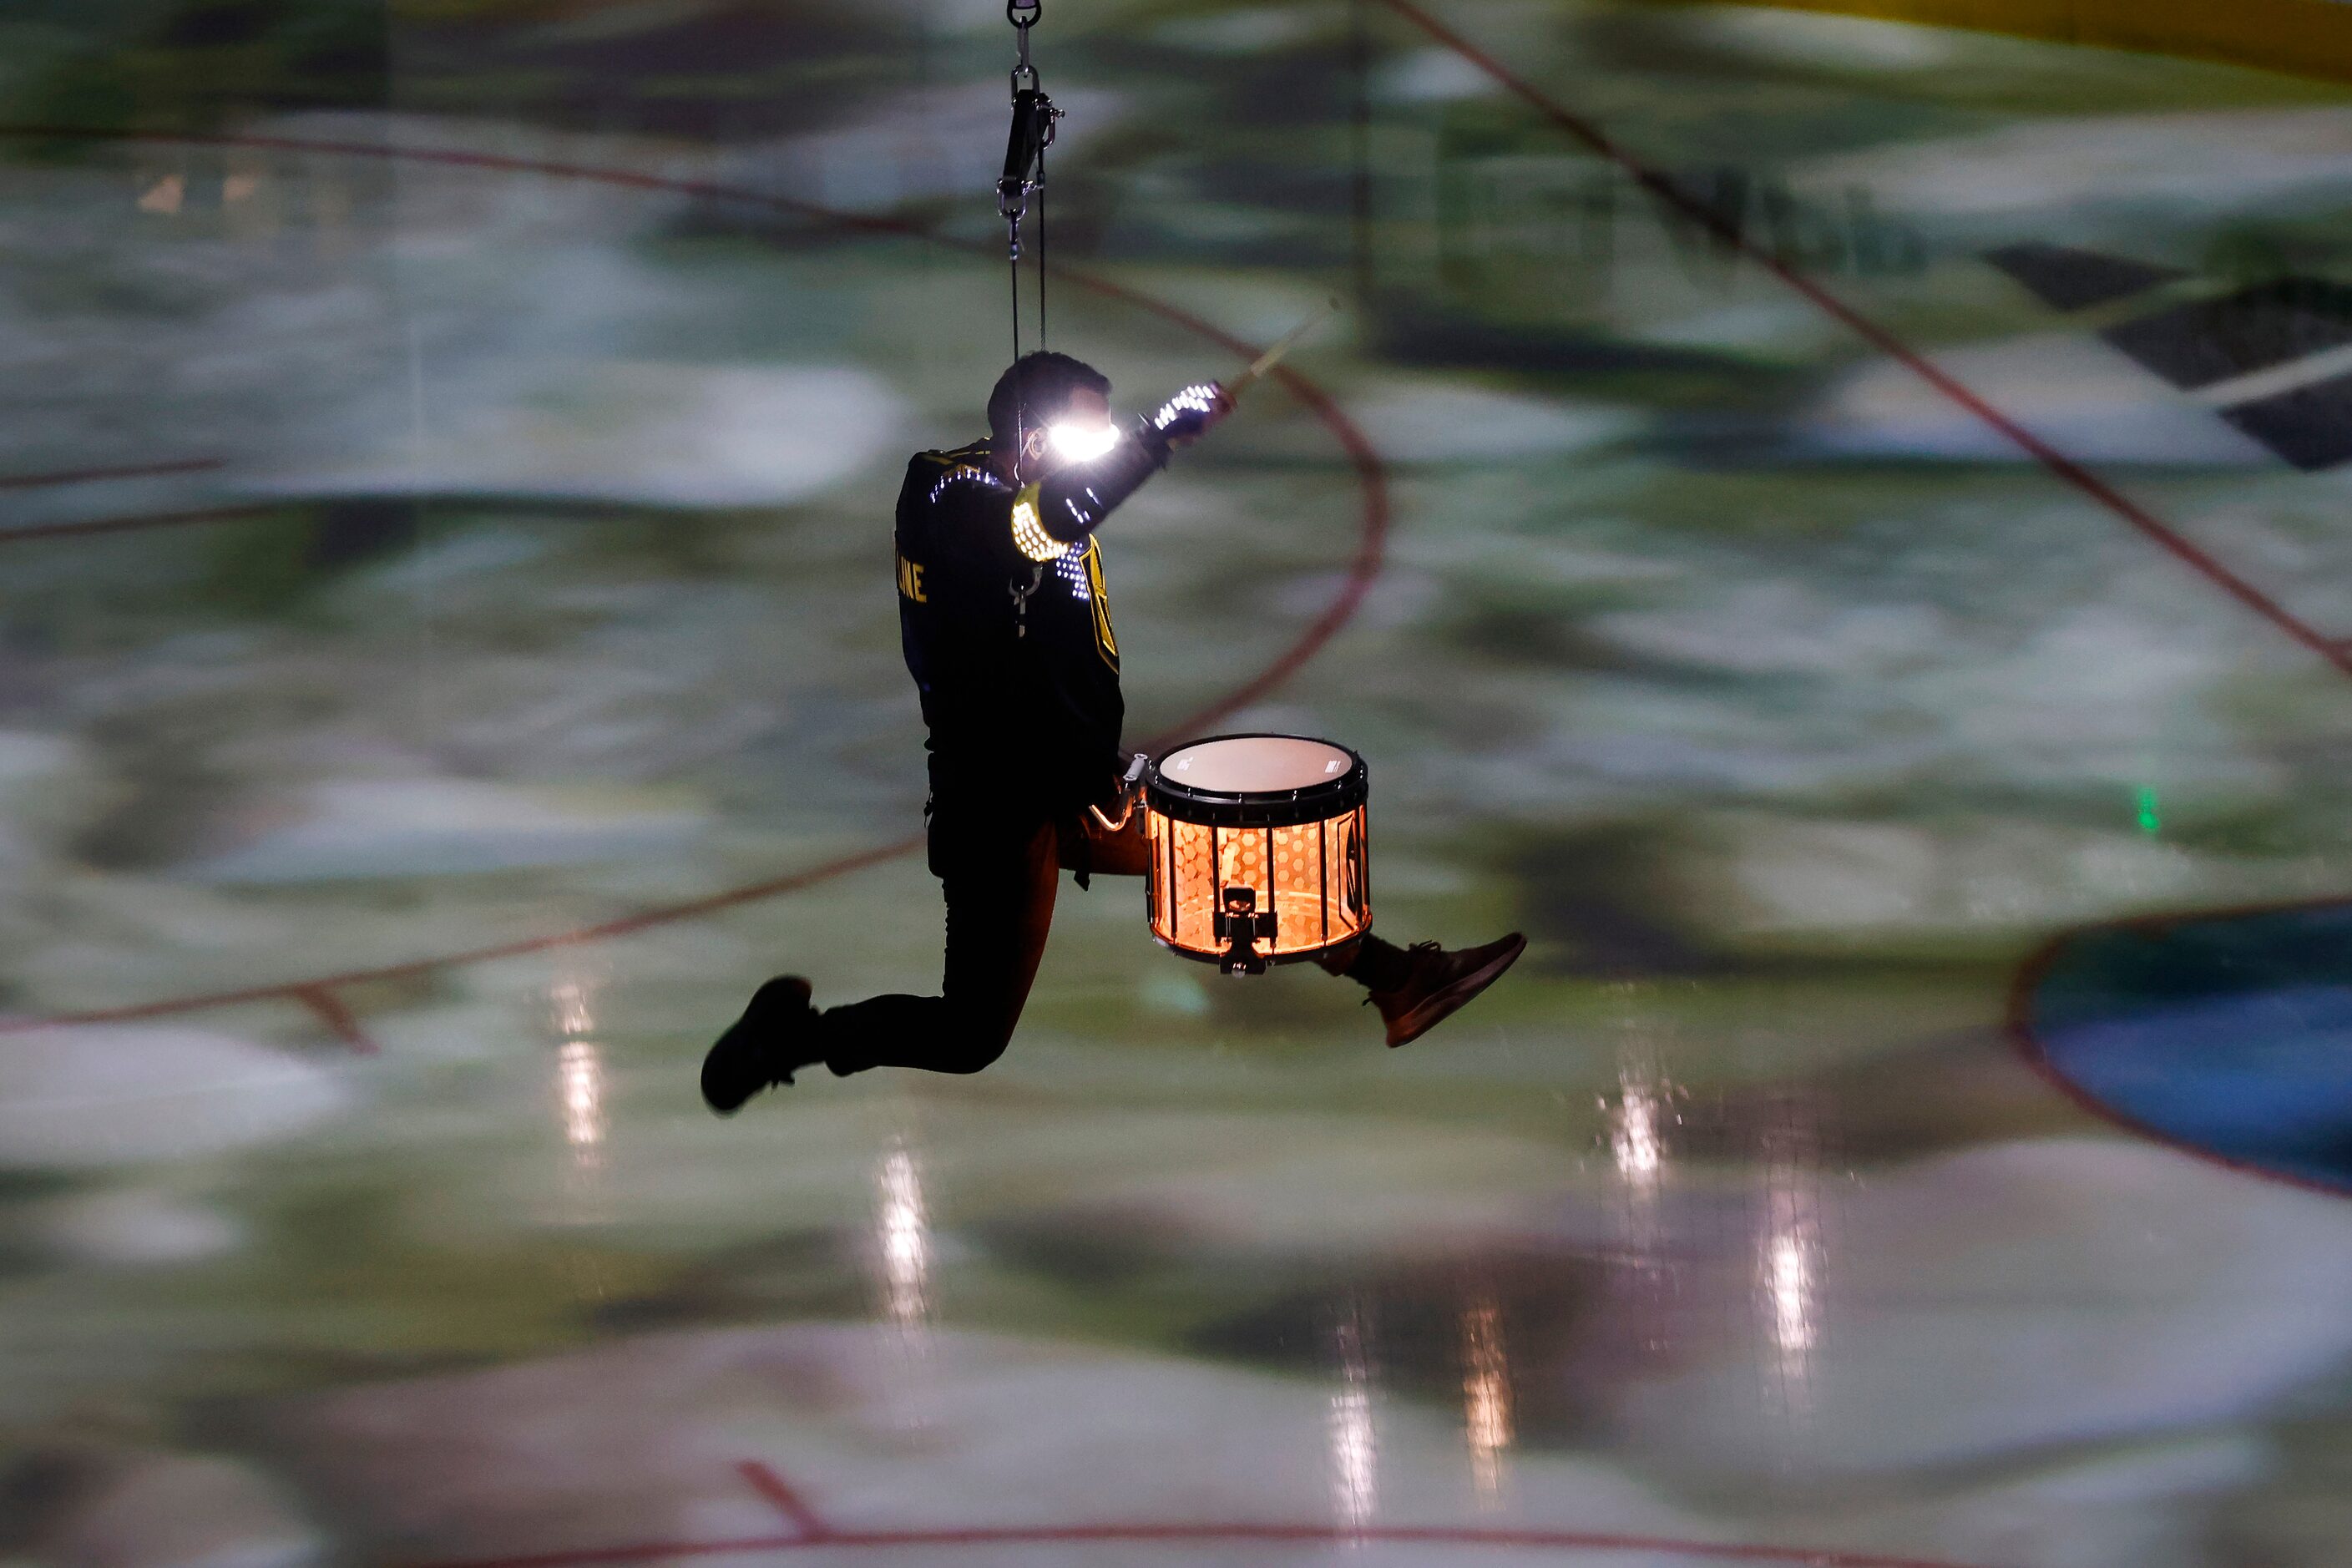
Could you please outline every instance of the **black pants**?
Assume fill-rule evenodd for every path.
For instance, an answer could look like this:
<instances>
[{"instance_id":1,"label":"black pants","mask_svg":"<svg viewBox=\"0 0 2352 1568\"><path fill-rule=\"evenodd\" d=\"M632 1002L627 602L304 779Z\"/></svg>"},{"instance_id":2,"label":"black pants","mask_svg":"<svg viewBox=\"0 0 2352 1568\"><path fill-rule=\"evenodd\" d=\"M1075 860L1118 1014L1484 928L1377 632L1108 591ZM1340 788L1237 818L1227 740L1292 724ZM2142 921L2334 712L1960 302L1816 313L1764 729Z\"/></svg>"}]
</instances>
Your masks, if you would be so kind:
<instances>
[{"instance_id":1,"label":"black pants","mask_svg":"<svg viewBox=\"0 0 2352 1568\"><path fill-rule=\"evenodd\" d=\"M828 1064L839 1075L887 1066L961 1074L979 1072L1002 1057L1025 1005L1049 933L1061 868L1083 868L1094 875L1142 876L1150 869L1139 810L1128 830L1108 832L1085 812L1063 825L1015 806L940 805L931 816L929 865L942 884L946 905L946 948L942 995L887 994L826 1010L822 1017ZM1328 972L1355 979L1368 987L1391 987L1402 979L1406 957L1392 945L1370 935L1320 961Z\"/></svg>"}]
</instances>

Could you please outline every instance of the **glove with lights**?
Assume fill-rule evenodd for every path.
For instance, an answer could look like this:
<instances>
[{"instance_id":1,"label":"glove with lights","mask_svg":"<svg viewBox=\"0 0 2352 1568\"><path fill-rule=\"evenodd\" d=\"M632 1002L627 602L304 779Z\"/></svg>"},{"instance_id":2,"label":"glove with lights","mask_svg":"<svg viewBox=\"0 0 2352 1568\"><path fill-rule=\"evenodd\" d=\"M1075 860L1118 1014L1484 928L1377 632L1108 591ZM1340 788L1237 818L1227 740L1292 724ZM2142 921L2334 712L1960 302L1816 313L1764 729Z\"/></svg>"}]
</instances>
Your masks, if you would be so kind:
<instances>
[{"instance_id":1,"label":"glove with lights","mask_svg":"<svg viewBox=\"0 0 2352 1568\"><path fill-rule=\"evenodd\" d=\"M1152 427L1165 441L1178 445L1197 438L1221 417L1230 405L1221 387L1216 383L1201 383L1185 387L1170 398L1150 417Z\"/></svg>"}]
</instances>

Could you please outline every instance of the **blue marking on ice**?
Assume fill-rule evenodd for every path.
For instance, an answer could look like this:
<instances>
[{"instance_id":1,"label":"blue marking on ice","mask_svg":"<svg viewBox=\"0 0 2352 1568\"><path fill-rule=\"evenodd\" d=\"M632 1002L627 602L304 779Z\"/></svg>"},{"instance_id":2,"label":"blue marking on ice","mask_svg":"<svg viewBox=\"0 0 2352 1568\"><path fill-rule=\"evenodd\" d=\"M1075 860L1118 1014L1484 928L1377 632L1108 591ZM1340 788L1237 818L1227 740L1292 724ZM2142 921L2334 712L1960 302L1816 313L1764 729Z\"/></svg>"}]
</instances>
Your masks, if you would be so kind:
<instances>
[{"instance_id":1,"label":"blue marking on ice","mask_svg":"<svg viewBox=\"0 0 2352 1568\"><path fill-rule=\"evenodd\" d=\"M2069 939L2055 954L2032 996L2034 1034L2051 1066L2093 1099L2168 1139L2245 1164L2352 1192L2352 906L2328 906L2087 931Z\"/></svg>"}]
</instances>

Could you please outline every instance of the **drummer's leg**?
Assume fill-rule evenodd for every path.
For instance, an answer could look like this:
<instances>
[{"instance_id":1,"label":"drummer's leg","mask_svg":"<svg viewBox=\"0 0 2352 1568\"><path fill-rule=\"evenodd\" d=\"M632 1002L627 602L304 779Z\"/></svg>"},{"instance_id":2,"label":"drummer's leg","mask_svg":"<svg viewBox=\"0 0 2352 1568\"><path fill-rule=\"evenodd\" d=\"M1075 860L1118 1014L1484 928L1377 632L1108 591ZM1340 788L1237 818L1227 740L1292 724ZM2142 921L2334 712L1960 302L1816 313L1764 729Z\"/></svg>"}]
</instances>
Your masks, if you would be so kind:
<instances>
[{"instance_id":1,"label":"drummer's leg","mask_svg":"<svg viewBox=\"0 0 2352 1568\"><path fill-rule=\"evenodd\" d=\"M1432 941L1402 951L1367 932L1351 949L1342 948L1318 961L1328 972L1352 979L1367 988L1369 1001L1379 1009L1391 1047L1412 1042L1475 998L1510 968L1526 947L1524 935L1515 931L1493 942L1463 950L1446 950Z\"/></svg>"},{"instance_id":2,"label":"drummer's leg","mask_svg":"<svg viewBox=\"0 0 2352 1568\"><path fill-rule=\"evenodd\" d=\"M1369 991L1379 993L1394 992L1407 982L1411 968L1409 953L1368 931L1354 942L1336 948L1314 961L1329 974L1356 981Z\"/></svg>"},{"instance_id":3,"label":"drummer's leg","mask_svg":"<svg viewBox=\"0 0 2352 1568\"><path fill-rule=\"evenodd\" d=\"M982 833L976 843L953 829L934 858L947 907L944 994L937 996L884 995L825 1011L827 1064L839 1075L886 1066L965 1075L986 1068L1003 1053L1025 1005L1049 934L1058 877L1051 823L1010 835Z\"/></svg>"}]
</instances>

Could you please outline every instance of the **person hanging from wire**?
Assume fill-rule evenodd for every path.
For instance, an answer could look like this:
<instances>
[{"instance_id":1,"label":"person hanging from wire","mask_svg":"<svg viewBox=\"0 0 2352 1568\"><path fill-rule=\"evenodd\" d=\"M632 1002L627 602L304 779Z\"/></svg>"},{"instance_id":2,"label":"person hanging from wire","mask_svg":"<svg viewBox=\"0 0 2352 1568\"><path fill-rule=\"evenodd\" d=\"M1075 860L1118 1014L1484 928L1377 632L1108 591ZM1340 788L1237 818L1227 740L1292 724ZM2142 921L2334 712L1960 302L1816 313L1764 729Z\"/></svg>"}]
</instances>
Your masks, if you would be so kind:
<instances>
[{"instance_id":1,"label":"person hanging from wire","mask_svg":"<svg viewBox=\"0 0 2352 1568\"><path fill-rule=\"evenodd\" d=\"M1109 381L1089 365L1059 353L1024 354L999 379L989 399L990 437L956 450L921 452L910 460L896 510L897 582L903 650L929 729L929 868L942 883L947 910L944 984L939 995L887 994L818 1011L805 977L771 979L707 1055L700 1082L707 1103L722 1115L804 1067L822 1064L842 1076L882 1066L971 1074L997 1061L1013 1035L1046 943L1061 869L1074 870L1082 888L1096 875L1144 876L1150 866L1140 812L1117 830L1088 806L1110 808L1122 791L1120 663L1096 531L1129 496L1223 418L1232 403L1214 383L1192 386L1123 427L1111 419ZM1429 942L1402 950L1373 935L1320 963L1365 987L1393 1047L1415 1038L1493 983L1518 956L1525 940L1517 933L1464 952L1448 952Z\"/></svg>"},{"instance_id":2,"label":"person hanging from wire","mask_svg":"<svg viewBox=\"0 0 2352 1568\"><path fill-rule=\"evenodd\" d=\"M1141 814L1103 815L1140 771L1122 752L1119 661L1096 531L1121 502L1229 413L1233 398L1216 383L1195 384L1123 427L1112 419L1109 379L1070 355L1019 352L1019 237L1029 195L1040 193L1039 335L1045 328L1044 153L1060 113L1042 91L1028 50L1039 0L1007 0L1020 45L1004 174L996 186L1013 269L1014 358L988 397L989 437L957 450L919 452L909 462L896 511L897 580L903 652L929 728L929 868L941 881L948 916L942 994L888 994L819 1011L807 978L782 974L763 984L704 1058L700 1089L712 1110L728 1115L759 1091L817 1063L842 1076L883 1066L971 1074L1001 1057L1024 1009L1048 936L1061 868L1088 888L1093 874L1145 876L1150 860ZM1416 1038L1496 980L1525 948L1518 932L1460 952L1424 942L1402 950L1368 932L1316 962L1365 986L1393 1047ZM1244 374L1253 380L1297 334Z\"/></svg>"}]
</instances>

